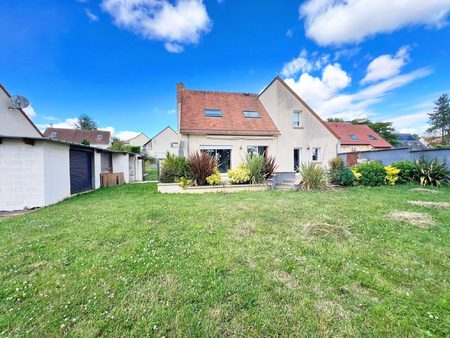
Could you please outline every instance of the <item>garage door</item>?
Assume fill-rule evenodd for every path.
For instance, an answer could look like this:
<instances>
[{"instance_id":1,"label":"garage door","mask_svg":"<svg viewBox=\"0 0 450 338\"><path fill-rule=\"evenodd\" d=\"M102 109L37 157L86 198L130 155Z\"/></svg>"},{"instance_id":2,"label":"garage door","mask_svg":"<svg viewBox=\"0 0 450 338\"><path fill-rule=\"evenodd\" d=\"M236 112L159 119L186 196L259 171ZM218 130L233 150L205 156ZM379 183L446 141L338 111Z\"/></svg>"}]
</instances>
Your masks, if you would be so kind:
<instances>
[{"instance_id":1,"label":"garage door","mask_svg":"<svg viewBox=\"0 0 450 338\"><path fill-rule=\"evenodd\" d=\"M92 152L89 152L80 150L70 149L70 178L71 194L74 194L90 190L92 189Z\"/></svg>"}]
</instances>

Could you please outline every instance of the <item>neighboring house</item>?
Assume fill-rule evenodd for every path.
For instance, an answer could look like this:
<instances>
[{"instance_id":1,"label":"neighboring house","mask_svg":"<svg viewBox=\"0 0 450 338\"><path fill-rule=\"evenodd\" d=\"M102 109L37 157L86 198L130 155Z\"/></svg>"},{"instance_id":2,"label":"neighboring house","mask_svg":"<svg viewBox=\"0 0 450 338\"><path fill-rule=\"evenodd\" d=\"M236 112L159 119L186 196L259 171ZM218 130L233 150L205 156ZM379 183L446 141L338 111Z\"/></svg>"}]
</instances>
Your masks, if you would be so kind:
<instances>
[{"instance_id":1,"label":"neighboring house","mask_svg":"<svg viewBox=\"0 0 450 338\"><path fill-rule=\"evenodd\" d=\"M392 147L391 145L372 129L366 125L359 125L346 122L325 122L338 136L340 141L339 153L345 153L372 150L388 149Z\"/></svg>"},{"instance_id":2,"label":"neighboring house","mask_svg":"<svg viewBox=\"0 0 450 338\"><path fill-rule=\"evenodd\" d=\"M148 136L143 133L141 133L136 136L130 139L125 141L124 144L130 145L133 146L137 146L141 147L141 150L143 150L145 145L146 144L151 140Z\"/></svg>"},{"instance_id":3,"label":"neighboring house","mask_svg":"<svg viewBox=\"0 0 450 338\"><path fill-rule=\"evenodd\" d=\"M15 136L34 137L38 138L43 137L42 134L37 127L33 124L31 120L25 112L21 109L10 109L10 98L11 96L8 92L5 87L0 84L0 135L7 136Z\"/></svg>"},{"instance_id":4,"label":"neighboring house","mask_svg":"<svg viewBox=\"0 0 450 338\"><path fill-rule=\"evenodd\" d=\"M400 144L396 147L406 147L411 149L412 150L419 150L428 149L427 145L421 140L417 139L413 134L404 133L400 133L399 135L398 133L397 142Z\"/></svg>"},{"instance_id":5,"label":"neighboring house","mask_svg":"<svg viewBox=\"0 0 450 338\"><path fill-rule=\"evenodd\" d=\"M86 130L74 129L58 128L48 127L44 132L44 136L49 138L53 140L57 140L77 144L82 144L83 140L87 140L90 146L105 149L112 145L111 134L109 131L95 130Z\"/></svg>"},{"instance_id":6,"label":"neighboring house","mask_svg":"<svg viewBox=\"0 0 450 338\"><path fill-rule=\"evenodd\" d=\"M337 135L281 78L277 77L259 94L236 93L192 90L186 90L183 84L177 84L177 102L180 137L180 154L185 156L198 150L206 151L212 155L218 155L220 160L219 169L223 174L229 169L235 169L248 152L257 153L274 156L276 160L278 173L288 173L291 177L302 162L315 162L327 164L329 160L337 155L339 143Z\"/></svg>"},{"instance_id":7,"label":"neighboring house","mask_svg":"<svg viewBox=\"0 0 450 338\"><path fill-rule=\"evenodd\" d=\"M0 211L9 211L46 206L57 202L74 194L100 188L100 173L123 173L125 182L142 181L142 162L138 155L125 152L114 152L99 148L49 139L42 136L38 129L22 110L9 110L9 93L0 85Z\"/></svg>"},{"instance_id":8,"label":"neighboring house","mask_svg":"<svg viewBox=\"0 0 450 338\"><path fill-rule=\"evenodd\" d=\"M179 152L179 137L178 133L169 126L161 131L146 143L143 147L143 151L149 155L158 159L165 159L167 152L177 156Z\"/></svg>"}]
</instances>

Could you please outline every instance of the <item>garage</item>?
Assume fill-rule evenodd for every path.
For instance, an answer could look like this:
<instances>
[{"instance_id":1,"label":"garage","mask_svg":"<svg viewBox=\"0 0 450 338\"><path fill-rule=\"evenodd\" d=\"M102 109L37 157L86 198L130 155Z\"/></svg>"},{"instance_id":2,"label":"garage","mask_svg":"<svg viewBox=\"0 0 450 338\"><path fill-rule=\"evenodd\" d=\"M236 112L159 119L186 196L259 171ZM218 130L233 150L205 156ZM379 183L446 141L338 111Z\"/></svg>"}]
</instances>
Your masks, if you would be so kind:
<instances>
[{"instance_id":1,"label":"garage","mask_svg":"<svg viewBox=\"0 0 450 338\"><path fill-rule=\"evenodd\" d=\"M70 191L72 195L93 189L93 153L92 151L77 149L70 149Z\"/></svg>"}]
</instances>

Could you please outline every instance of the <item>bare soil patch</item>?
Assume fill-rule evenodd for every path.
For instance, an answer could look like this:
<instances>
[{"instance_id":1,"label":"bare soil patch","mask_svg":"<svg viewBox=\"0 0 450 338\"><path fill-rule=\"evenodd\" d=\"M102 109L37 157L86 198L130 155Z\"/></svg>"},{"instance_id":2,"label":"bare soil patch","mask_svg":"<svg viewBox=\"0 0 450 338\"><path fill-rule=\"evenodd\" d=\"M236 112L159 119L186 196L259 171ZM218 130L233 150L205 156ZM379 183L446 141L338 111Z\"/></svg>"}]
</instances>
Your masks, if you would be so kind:
<instances>
[{"instance_id":1,"label":"bare soil patch","mask_svg":"<svg viewBox=\"0 0 450 338\"><path fill-rule=\"evenodd\" d=\"M400 211L395 211L390 214L390 218L394 220L400 221L404 221L409 223L420 227L425 228L433 224L433 221L430 215L423 213L414 212Z\"/></svg>"},{"instance_id":2,"label":"bare soil patch","mask_svg":"<svg viewBox=\"0 0 450 338\"><path fill-rule=\"evenodd\" d=\"M281 282L289 289L294 289L297 285L297 284L294 278L288 273L284 271L277 271L275 274L275 279Z\"/></svg>"},{"instance_id":3,"label":"bare soil patch","mask_svg":"<svg viewBox=\"0 0 450 338\"><path fill-rule=\"evenodd\" d=\"M323 223L309 223L305 225L303 231L303 235L314 238L329 238L344 239L348 239L352 237L352 233L345 228L345 227L337 225L330 224L325 222Z\"/></svg>"},{"instance_id":4,"label":"bare soil patch","mask_svg":"<svg viewBox=\"0 0 450 338\"><path fill-rule=\"evenodd\" d=\"M408 201L409 204L417 206L429 207L436 208L448 208L450 207L450 203L446 202L439 202L421 201Z\"/></svg>"}]
</instances>

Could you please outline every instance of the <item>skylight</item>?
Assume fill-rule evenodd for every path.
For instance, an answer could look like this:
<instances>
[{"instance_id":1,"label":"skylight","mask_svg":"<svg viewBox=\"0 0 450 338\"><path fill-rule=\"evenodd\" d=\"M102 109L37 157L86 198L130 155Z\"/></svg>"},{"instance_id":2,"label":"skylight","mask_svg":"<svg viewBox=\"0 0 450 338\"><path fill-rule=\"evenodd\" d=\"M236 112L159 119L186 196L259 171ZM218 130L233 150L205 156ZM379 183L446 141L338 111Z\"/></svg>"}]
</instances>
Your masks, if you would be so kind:
<instances>
[{"instance_id":1,"label":"skylight","mask_svg":"<svg viewBox=\"0 0 450 338\"><path fill-rule=\"evenodd\" d=\"M377 138L373 135L370 134L368 135L369 139L373 140L377 140Z\"/></svg>"},{"instance_id":2,"label":"skylight","mask_svg":"<svg viewBox=\"0 0 450 338\"><path fill-rule=\"evenodd\" d=\"M223 116L221 110L219 109L204 109L204 115L207 117L221 117Z\"/></svg>"},{"instance_id":3,"label":"skylight","mask_svg":"<svg viewBox=\"0 0 450 338\"><path fill-rule=\"evenodd\" d=\"M104 138L103 137L103 135L101 134L97 134L97 138L100 139Z\"/></svg>"},{"instance_id":4,"label":"skylight","mask_svg":"<svg viewBox=\"0 0 450 338\"><path fill-rule=\"evenodd\" d=\"M257 111L243 111L244 117L247 118L261 118L261 116L259 112Z\"/></svg>"},{"instance_id":5,"label":"skylight","mask_svg":"<svg viewBox=\"0 0 450 338\"><path fill-rule=\"evenodd\" d=\"M349 134L350 138L353 140L358 140L358 137L357 136L353 134Z\"/></svg>"},{"instance_id":6,"label":"skylight","mask_svg":"<svg viewBox=\"0 0 450 338\"><path fill-rule=\"evenodd\" d=\"M57 136L57 132L54 131L50 133L50 137L52 138L56 138Z\"/></svg>"}]
</instances>

